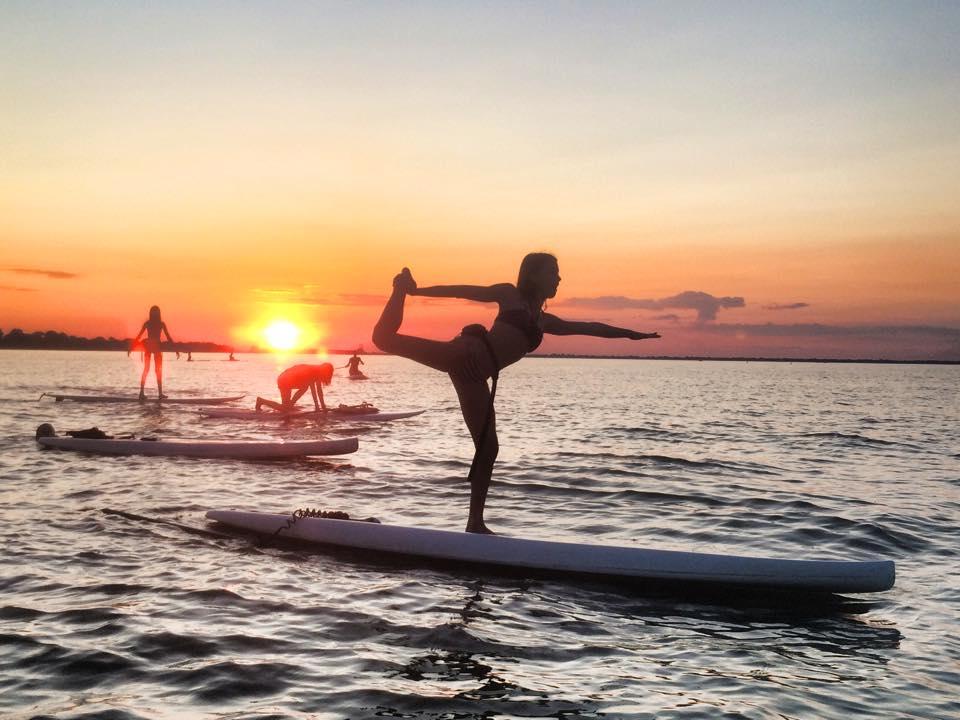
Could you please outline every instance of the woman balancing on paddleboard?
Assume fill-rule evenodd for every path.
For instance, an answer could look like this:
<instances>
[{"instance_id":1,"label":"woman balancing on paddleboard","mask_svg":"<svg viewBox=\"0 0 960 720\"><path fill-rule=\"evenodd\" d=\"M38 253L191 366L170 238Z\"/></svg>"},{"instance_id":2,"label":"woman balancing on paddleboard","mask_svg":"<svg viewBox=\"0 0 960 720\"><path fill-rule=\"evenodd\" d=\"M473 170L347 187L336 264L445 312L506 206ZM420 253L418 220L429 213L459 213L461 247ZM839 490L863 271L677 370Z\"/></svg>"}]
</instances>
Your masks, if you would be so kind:
<instances>
[{"instance_id":1,"label":"woman balancing on paddleboard","mask_svg":"<svg viewBox=\"0 0 960 720\"><path fill-rule=\"evenodd\" d=\"M566 321L544 311L545 302L556 295L560 279L557 259L548 253L530 253L522 260L516 285L504 283L487 286L448 286L418 287L407 267L393 279L393 291L374 330L373 341L381 350L402 356L449 374L458 395L464 419L474 441L476 453L470 475L471 499L466 532L491 533L484 523L484 509L498 447L493 400L498 372L533 351L540 345L544 333L559 335L583 335L606 338L648 339L661 337L656 333L642 333L597 322ZM480 302L498 303L499 312L489 332L481 325L466 326L459 336L450 341L439 341L399 334L406 295L460 298ZM491 376L494 380L493 391L486 383Z\"/></svg>"},{"instance_id":2,"label":"woman balancing on paddleboard","mask_svg":"<svg viewBox=\"0 0 960 720\"><path fill-rule=\"evenodd\" d=\"M144 365L141 377L139 399L144 401L145 397L144 387L150 367L151 357L153 358L158 390L158 397L162 399L166 398L162 391L162 355L161 346L162 334L165 334L170 343L174 342L165 324L162 320L159 306L152 306L149 311L149 316L131 345L136 346L145 332L147 336L143 344L144 356Z\"/></svg>"}]
</instances>

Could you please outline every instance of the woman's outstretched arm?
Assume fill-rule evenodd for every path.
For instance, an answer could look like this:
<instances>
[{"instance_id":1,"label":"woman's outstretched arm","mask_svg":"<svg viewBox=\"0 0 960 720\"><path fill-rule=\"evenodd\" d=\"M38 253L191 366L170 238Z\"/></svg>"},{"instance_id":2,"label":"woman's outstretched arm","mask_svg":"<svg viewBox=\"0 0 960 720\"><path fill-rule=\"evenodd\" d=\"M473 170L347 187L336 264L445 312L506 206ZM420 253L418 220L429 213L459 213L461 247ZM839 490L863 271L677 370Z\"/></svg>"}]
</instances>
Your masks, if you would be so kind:
<instances>
[{"instance_id":1,"label":"woman's outstretched arm","mask_svg":"<svg viewBox=\"0 0 960 720\"><path fill-rule=\"evenodd\" d=\"M551 314L545 313L543 327L545 333L557 335L583 335L604 338L623 338L635 340L658 338L661 336L657 333L643 333L629 329L598 322L567 321Z\"/></svg>"},{"instance_id":2,"label":"woman's outstretched arm","mask_svg":"<svg viewBox=\"0 0 960 720\"><path fill-rule=\"evenodd\" d=\"M508 292L514 288L508 282L490 286L458 285L419 287L409 292L410 295L429 297L440 297L457 298L481 302L498 302L505 298Z\"/></svg>"}]
</instances>

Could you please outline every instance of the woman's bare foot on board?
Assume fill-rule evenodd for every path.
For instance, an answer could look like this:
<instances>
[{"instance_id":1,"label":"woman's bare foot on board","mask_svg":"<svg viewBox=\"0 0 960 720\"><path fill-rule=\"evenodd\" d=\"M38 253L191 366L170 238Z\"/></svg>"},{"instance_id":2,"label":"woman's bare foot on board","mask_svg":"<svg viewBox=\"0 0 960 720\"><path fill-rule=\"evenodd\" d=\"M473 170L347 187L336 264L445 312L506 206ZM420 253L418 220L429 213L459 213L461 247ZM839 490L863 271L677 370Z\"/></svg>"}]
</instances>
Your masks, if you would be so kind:
<instances>
[{"instance_id":1,"label":"woman's bare foot on board","mask_svg":"<svg viewBox=\"0 0 960 720\"><path fill-rule=\"evenodd\" d=\"M470 533L481 534L495 535L496 533L488 528L485 524L481 523L478 525L468 525L465 531Z\"/></svg>"}]
</instances>

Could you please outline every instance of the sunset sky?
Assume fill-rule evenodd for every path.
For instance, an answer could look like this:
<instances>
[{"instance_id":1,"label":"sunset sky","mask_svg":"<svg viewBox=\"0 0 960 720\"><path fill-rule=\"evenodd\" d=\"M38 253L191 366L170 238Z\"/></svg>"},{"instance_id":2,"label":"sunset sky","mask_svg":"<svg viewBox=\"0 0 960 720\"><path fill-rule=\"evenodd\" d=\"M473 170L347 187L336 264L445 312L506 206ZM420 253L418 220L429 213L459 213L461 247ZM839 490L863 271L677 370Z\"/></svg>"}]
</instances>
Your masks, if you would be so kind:
<instances>
[{"instance_id":1,"label":"sunset sky","mask_svg":"<svg viewBox=\"0 0 960 720\"><path fill-rule=\"evenodd\" d=\"M272 319L289 319L320 347L371 346L370 333L396 272L407 264L422 285L514 281L522 254L541 249L558 255L563 281L549 311L570 319L595 319L664 335L652 342L549 338L539 351L659 355L960 359L960 3L948 2L504 2L236 2L27 2L0 3L0 327L130 338L157 303L175 339L224 341L246 348ZM464 302L411 299L404 331L443 339L467 323L492 321L496 308Z\"/></svg>"}]
</instances>

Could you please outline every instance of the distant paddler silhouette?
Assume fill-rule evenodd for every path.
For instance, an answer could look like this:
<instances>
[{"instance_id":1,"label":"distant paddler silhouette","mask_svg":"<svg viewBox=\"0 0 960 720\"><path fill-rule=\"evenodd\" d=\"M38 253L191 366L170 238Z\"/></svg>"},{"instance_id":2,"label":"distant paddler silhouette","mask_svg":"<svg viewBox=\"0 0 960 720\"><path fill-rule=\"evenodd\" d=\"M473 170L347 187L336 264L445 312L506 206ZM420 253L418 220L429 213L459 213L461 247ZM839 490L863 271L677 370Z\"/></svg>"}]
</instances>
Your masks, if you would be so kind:
<instances>
[{"instance_id":1,"label":"distant paddler silhouette","mask_svg":"<svg viewBox=\"0 0 960 720\"><path fill-rule=\"evenodd\" d=\"M352 377L366 377L364 373L360 370L359 365L365 364L356 351L348 361L344 368L349 368L349 375Z\"/></svg>"}]
</instances>

